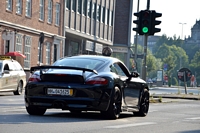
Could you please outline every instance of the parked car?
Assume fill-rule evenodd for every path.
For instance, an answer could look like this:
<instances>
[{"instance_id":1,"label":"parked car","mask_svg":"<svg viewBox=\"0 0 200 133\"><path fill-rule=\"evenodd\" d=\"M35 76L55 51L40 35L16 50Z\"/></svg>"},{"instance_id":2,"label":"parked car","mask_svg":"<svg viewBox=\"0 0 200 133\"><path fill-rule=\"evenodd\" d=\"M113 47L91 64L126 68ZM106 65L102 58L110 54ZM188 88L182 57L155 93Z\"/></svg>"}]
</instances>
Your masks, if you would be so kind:
<instances>
[{"instance_id":1,"label":"parked car","mask_svg":"<svg viewBox=\"0 0 200 133\"><path fill-rule=\"evenodd\" d=\"M14 60L9 56L0 56L0 92L12 92L15 94L13 95L18 95L22 94L24 88L26 84L26 74L23 69L21 65L15 60Z\"/></svg>"},{"instance_id":2,"label":"parked car","mask_svg":"<svg viewBox=\"0 0 200 133\"><path fill-rule=\"evenodd\" d=\"M81 111L100 111L106 118L115 119L119 117L121 112L133 112L135 115L146 116L148 112L149 106L149 89L147 83L138 76L140 75L136 72L130 72L124 64L124 63L117 59L112 57L101 56L91 55L82 55L78 56L75 56L63 58L58 60L51 66L36 66L31 68L32 76L28 79L27 84L25 88L25 102L27 112L31 115L43 115L47 109L57 108L56 109L68 110L72 113L81 113Z\"/></svg>"}]
</instances>

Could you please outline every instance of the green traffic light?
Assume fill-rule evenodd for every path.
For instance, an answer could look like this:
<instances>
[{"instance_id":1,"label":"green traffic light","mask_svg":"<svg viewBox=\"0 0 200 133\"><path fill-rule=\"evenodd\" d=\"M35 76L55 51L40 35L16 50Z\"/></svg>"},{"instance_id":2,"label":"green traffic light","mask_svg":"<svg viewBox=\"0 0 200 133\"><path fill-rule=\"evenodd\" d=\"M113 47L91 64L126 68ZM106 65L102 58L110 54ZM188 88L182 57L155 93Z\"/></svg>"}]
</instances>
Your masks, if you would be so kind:
<instances>
[{"instance_id":1,"label":"green traffic light","mask_svg":"<svg viewBox=\"0 0 200 133\"><path fill-rule=\"evenodd\" d=\"M143 33L146 33L150 30L146 27L143 27L142 30Z\"/></svg>"}]
</instances>

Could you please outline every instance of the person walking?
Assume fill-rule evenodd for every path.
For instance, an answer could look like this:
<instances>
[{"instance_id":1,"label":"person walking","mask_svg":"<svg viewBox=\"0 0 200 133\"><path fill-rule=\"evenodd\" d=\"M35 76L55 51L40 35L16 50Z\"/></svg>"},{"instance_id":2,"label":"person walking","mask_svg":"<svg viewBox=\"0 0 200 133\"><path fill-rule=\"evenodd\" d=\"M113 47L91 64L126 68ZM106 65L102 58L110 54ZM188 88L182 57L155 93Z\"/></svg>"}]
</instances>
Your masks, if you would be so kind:
<instances>
[{"instance_id":1,"label":"person walking","mask_svg":"<svg viewBox=\"0 0 200 133\"><path fill-rule=\"evenodd\" d=\"M190 79L190 85L191 87L195 87L195 76L193 74Z\"/></svg>"}]
</instances>

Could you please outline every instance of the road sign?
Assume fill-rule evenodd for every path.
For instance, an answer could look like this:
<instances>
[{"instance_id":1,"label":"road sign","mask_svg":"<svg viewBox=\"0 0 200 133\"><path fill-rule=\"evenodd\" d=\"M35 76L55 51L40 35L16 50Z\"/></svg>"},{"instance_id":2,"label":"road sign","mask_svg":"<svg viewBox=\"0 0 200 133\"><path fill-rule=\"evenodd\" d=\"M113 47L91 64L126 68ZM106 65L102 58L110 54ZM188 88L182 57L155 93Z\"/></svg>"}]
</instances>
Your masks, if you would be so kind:
<instances>
[{"instance_id":1,"label":"road sign","mask_svg":"<svg viewBox=\"0 0 200 133\"><path fill-rule=\"evenodd\" d=\"M178 71L177 75L179 80L184 81L182 82L189 81L192 75L192 72L187 68L182 68Z\"/></svg>"}]
</instances>

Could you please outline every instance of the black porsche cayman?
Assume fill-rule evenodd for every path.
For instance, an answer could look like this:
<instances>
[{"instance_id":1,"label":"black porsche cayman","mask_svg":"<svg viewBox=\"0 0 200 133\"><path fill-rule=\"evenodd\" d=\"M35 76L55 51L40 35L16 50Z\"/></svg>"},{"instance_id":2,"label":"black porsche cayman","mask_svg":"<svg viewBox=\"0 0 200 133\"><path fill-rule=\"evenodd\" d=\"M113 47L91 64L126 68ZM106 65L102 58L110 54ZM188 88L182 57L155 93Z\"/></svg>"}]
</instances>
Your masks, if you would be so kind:
<instances>
[{"instance_id":1,"label":"black porsche cayman","mask_svg":"<svg viewBox=\"0 0 200 133\"><path fill-rule=\"evenodd\" d=\"M133 112L135 115L146 116L148 112L149 106L149 89L147 83L138 76L140 75L136 72L130 72L124 64L124 63L117 59L112 57L99 56L91 55L79 55L81 56L66 57L58 60L51 66L37 66L31 68L32 75L28 80L25 89L25 104L27 112L31 115L43 115L47 109L55 108L57 109L68 110L74 113L81 113L81 111L100 111L103 115L110 119L117 119L120 115L121 112Z\"/></svg>"}]
</instances>

